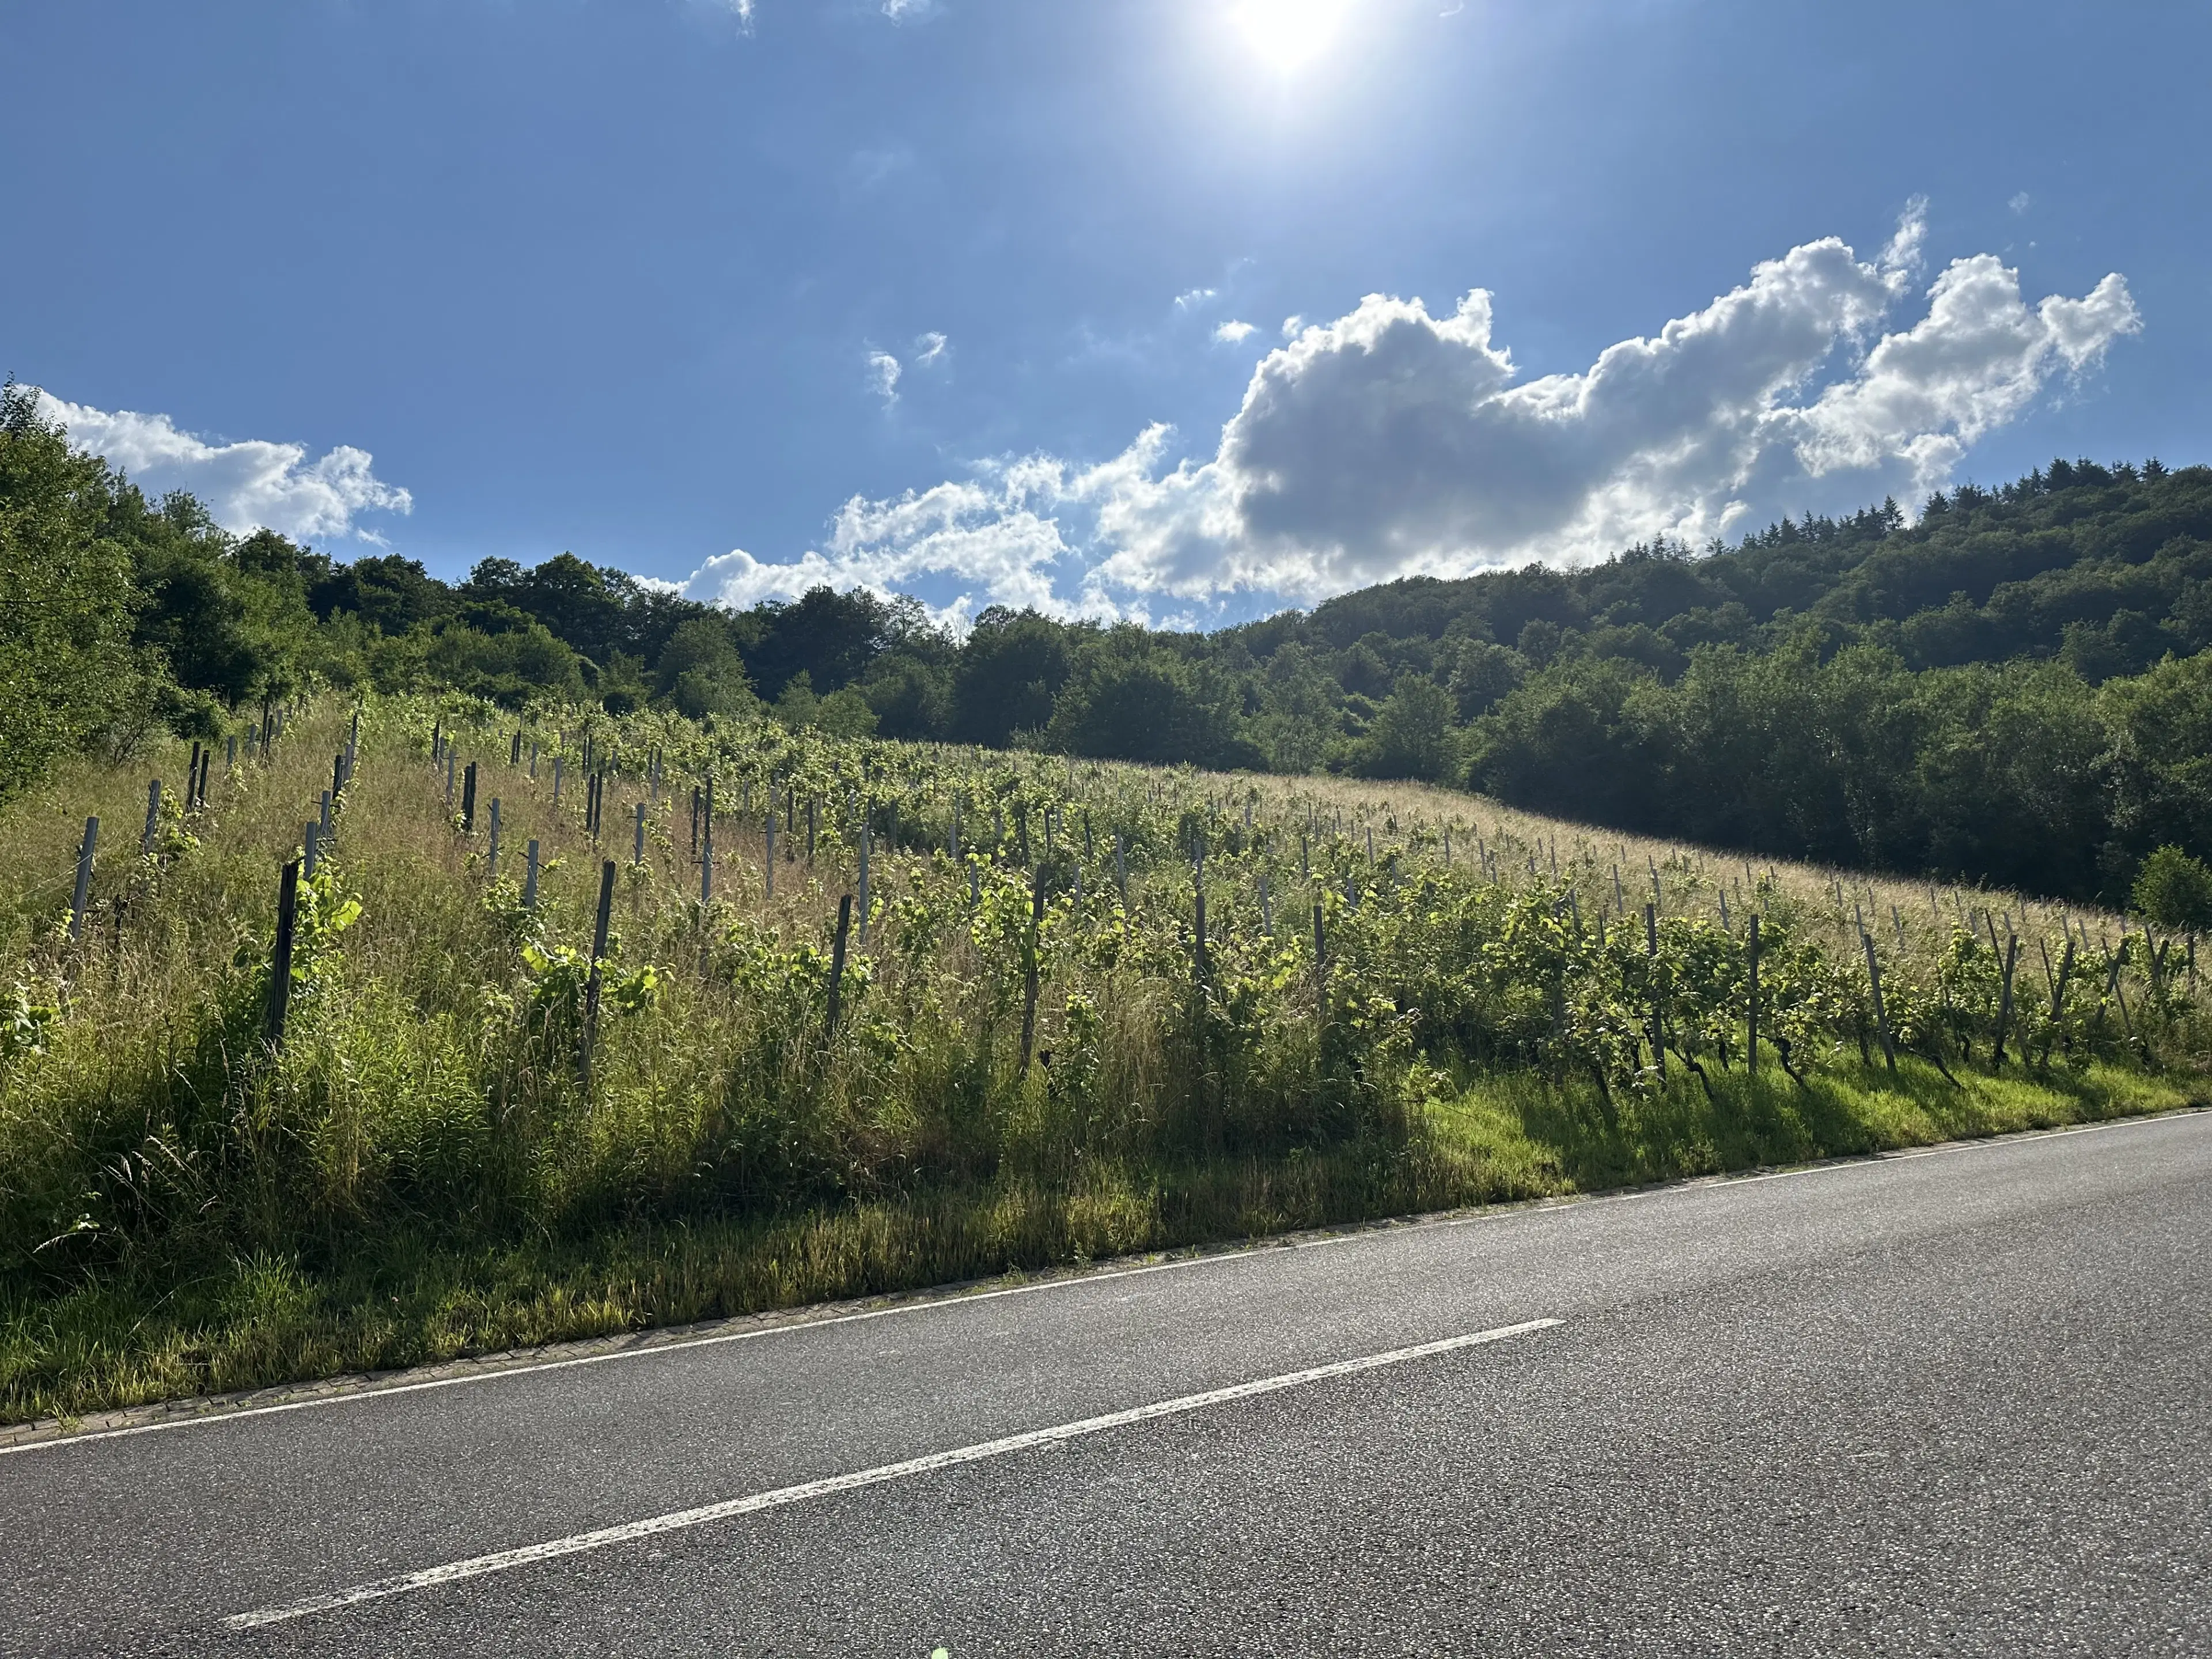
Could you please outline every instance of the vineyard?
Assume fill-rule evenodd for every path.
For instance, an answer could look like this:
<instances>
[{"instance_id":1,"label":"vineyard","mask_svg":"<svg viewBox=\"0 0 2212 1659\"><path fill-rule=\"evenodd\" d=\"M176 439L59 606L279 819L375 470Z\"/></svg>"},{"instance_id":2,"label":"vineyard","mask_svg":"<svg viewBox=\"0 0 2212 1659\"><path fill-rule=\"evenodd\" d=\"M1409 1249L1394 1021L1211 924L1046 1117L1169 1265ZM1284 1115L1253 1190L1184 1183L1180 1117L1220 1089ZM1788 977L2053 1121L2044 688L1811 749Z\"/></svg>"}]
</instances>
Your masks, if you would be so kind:
<instances>
[{"instance_id":1,"label":"vineyard","mask_svg":"<svg viewBox=\"0 0 2212 1659\"><path fill-rule=\"evenodd\" d=\"M0 1419L65 1413L1437 1207L1574 1191L2185 1104L2211 1046L2191 939L2027 898L1735 860L1556 823L1427 787L1154 769L1042 755L833 738L763 720L708 730L663 713L522 721L485 703L398 697L273 708L216 744L70 770L0 810Z\"/></svg>"}]
</instances>

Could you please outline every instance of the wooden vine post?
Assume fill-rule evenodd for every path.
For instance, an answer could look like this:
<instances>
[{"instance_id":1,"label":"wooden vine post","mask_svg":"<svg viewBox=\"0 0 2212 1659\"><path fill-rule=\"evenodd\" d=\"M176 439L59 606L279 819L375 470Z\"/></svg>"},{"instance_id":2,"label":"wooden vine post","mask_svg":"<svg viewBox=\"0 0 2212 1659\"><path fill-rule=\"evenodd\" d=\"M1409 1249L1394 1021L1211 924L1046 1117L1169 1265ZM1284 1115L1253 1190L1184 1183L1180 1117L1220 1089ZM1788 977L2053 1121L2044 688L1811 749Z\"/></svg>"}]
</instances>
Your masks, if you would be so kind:
<instances>
[{"instance_id":1,"label":"wooden vine post","mask_svg":"<svg viewBox=\"0 0 2212 1659\"><path fill-rule=\"evenodd\" d=\"M88 902L90 884L96 851L100 819L94 816L88 817L77 860L68 937L72 944L81 941Z\"/></svg>"},{"instance_id":2,"label":"wooden vine post","mask_svg":"<svg viewBox=\"0 0 2212 1659\"><path fill-rule=\"evenodd\" d=\"M1650 1036L1657 1075L1662 1085L1666 1075L1666 1064L1662 1004L1658 979L1659 956L1656 927L1656 905L1649 902L1644 908L1647 937L1647 954L1652 968L1652 995Z\"/></svg>"},{"instance_id":3,"label":"wooden vine post","mask_svg":"<svg viewBox=\"0 0 2212 1659\"><path fill-rule=\"evenodd\" d=\"M1034 1045L1036 1012L1039 992L1039 952L1041 928L1045 902L1044 868L1039 865L1033 876L1030 918L1024 950L1024 998L1020 1052L1020 1074L1027 1077Z\"/></svg>"},{"instance_id":4,"label":"wooden vine post","mask_svg":"<svg viewBox=\"0 0 2212 1659\"><path fill-rule=\"evenodd\" d=\"M1328 1017L1328 970L1322 905L1317 902L1311 906L1316 966L1317 1037L1325 1031Z\"/></svg>"},{"instance_id":5,"label":"wooden vine post","mask_svg":"<svg viewBox=\"0 0 2212 1659\"><path fill-rule=\"evenodd\" d=\"M579 1051L580 1075L584 1085L588 1089L597 1030L603 980L603 961L607 949L616 870L613 860L603 862L589 971L586 985L581 1038Z\"/></svg>"},{"instance_id":6,"label":"wooden vine post","mask_svg":"<svg viewBox=\"0 0 2212 1659\"><path fill-rule=\"evenodd\" d=\"M848 934L854 907L853 895L847 893L841 896L833 944L825 1023L825 1041L834 1036L840 1011L842 975L847 954Z\"/></svg>"},{"instance_id":7,"label":"wooden vine post","mask_svg":"<svg viewBox=\"0 0 2212 1659\"><path fill-rule=\"evenodd\" d=\"M2040 1060L2041 1064L2047 1066L2051 1048L2057 1038L2065 996L2070 981L2075 951L2075 940L2069 933L2067 937L2053 984L2049 1030Z\"/></svg>"},{"instance_id":8,"label":"wooden vine post","mask_svg":"<svg viewBox=\"0 0 2212 1659\"><path fill-rule=\"evenodd\" d=\"M702 908L711 904L713 897L713 874L714 860L713 831L714 780L710 775L706 782L702 799L700 837L697 844L701 850L701 902Z\"/></svg>"},{"instance_id":9,"label":"wooden vine post","mask_svg":"<svg viewBox=\"0 0 2212 1659\"><path fill-rule=\"evenodd\" d=\"M1759 1061L1759 965L1760 926L1759 916L1755 913L1748 919L1747 933L1748 996L1747 1046L1747 1071L1755 1078Z\"/></svg>"},{"instance_id":10,"label":"wooden vine post","mask_svg":"<svg viewBox=\"0 0 2212 1659\"><path fill-rule=\"evenodd\" d=\"M858 893L860 909L860 935L862 949L866 951L869 933L869 893L872 837L871 828L864 809L860 831L860 842L858 854Z\"/></svg>"},{"instance_id":11,"label":"wooden vine post","mask_svg":"<svg viewBox=\"0 0 2212 1659\"><path fill-rule=\"evenodd\" d=\"M1209 977L1206 933L1206 904L1202 875L1202 863L1194 863L1194 969L1195 986L1201 995Z\"/></svg>"},{"instance_id":12,"label":"wooden vine post","mask_svg":"<svg viewBox=\"0 0 2212 1659\"><path fill-rule=\"evenodd\" d=\"M2018 956L2018 939L2016 935L2008 935L2008 948L2003 964L2001 986L2001 1000L1992 1060L1993 1067L2001 1066L2004 1058L2004 1046L2013 1011L2013 991L2015 967Z\"/></svg>"},{"instance_id":13,"label":"wooden vine post","mask_svg":"<svg viewBox=\"0 0 2212 1659\"><path fill-rule=\"evenodd\" d=\"M1896 1068L1895 1046L1887 1016L1876 955L1870 934L1862 930L1862 939L1869 978L1877 1028L1888 1069L1894 1073Z\"/></svg>"},{"instance_id":14,"label":"wooden vine post","mask_svg":"<svg viewBox=\"0 0 2212 1659\"><path fill-rule=\"evenodd\" d=\"M264 1040L272 1052L281 1048L288 1014L295 932L298 886L301 872L300 860L295 860L285 864L281 877L276 932L271 952L270 977L264 1016Z\"/></svg>"}]
</instances>

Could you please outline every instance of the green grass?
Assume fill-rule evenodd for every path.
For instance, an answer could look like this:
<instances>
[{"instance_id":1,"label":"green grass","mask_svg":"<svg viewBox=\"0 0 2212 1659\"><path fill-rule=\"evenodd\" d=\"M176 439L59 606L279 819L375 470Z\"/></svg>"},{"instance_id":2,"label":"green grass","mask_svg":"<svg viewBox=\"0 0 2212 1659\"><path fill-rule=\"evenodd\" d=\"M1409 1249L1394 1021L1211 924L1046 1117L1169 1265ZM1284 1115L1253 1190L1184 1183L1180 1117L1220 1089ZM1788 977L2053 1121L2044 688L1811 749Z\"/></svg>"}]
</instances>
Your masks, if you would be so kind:
<instances>
[{"instance_id":1,"label":"green grass","mask_svg":"<svg viewBox=\"0 0 2212 1659\"><path fill-rule=\"evenodd\" d=\"M1561 1088L1526 1073L1443 1089L1420 1104L1404 1139L1267 1158L1215 1158L1143 1171L1103 1166L1070 1186L1018 1182L762 1218L726 1217L612 1225L586 1236L466 1246L409 1231L366 1242L342 1263L311 1270L295 1255L238 1255L187 1281L130 1274L8 1310L0 1320L0 1421L76 1415L191 1395L440 1361L473 1354L1407 1214L1577 1193L2180 1109L2203 1098L2184 1084L2102 1065L2037 1075L1964 1073L1955 1086L1930 1066L1907 1060L1893 1078L1881 1067L1821 1073L1803 1091L1774 1075L1717 1077L1715 1102L1683 1085L1626 1106L1612 1125L1593 1091Z\"/></svg>"},{"instance_id":2,"label":"green grass","mask_svg":"<svg viewBox=\"0 0 2212 1659\"><path fill-rule=\"evenodd\" d=\"M359 900L356 923L313 945L281 1054L258 1041L276 881L348 728L337 705L301 712L273 759L216 775L209 811L161 827L159 857L137 857L149 775L181 780L181 749L74 770L0 806L0 1421L21 1421L1477 1204L1523 1200L2169 1109L2199 1099L2212 1023L2195 985L2100 954L2053 1019L2039 957L2015 1000L2011 1064L1987 1073L1997 985L1960 896L1899 889L1913 916L1802 869L1755 880L1688 848L1619 848L1437 791L1220 778L747 731L709 733L653 715L599 725L599 748L670 761L642 863L629 861L635 770L613 780L607 839L585 832L580 768L553 801L550 759L567 718L532 730L546 757L537 780L505 763L513 728L483 710L372 702L324 898ZM1705 1059L1711 1097L1677 1063L1662 1089L1641 1071L1643 931L1621 927L1612 865L1650 860L1664 885L1659 938L1682 965L1669 1027ZM1741 1020L1742 908L1801 945L1762 1029L1792 1040L1808 1086L1728 1066ZM714 905L702 908L687 824L690 779L714 767L726 805L793 790L819 811L814 858L795 811L767 893L758 818L724 818ZM500 880L453 822L426 752L433 719L459 739L506 812ZM1951 1066L1863 1066L1864 978L1850 921L1862 905L1880 919L1892 1018ZM603 857L620 860L607 1009L588 1084L578 1075L574 988ZM857 793L872 799L874 928L851 944L839 1023L827 1020L828 951L839 896L857 886ZM85 814L105 824L92 927L75 945L56 927ZM1207 845L1207 978L1194 986L1191 837ZM539 908L525 912L513 881L529 838L545 854ZM1308 919L1319 902L1330 930L1324 1019ZM1018 1054L1029 966L1036 967L1035 1064ZM2030 927L2017 897L1965 896ZM1041 866L1052 886L1042 928L1030 922Z\"/></svg>"}]
</instances>

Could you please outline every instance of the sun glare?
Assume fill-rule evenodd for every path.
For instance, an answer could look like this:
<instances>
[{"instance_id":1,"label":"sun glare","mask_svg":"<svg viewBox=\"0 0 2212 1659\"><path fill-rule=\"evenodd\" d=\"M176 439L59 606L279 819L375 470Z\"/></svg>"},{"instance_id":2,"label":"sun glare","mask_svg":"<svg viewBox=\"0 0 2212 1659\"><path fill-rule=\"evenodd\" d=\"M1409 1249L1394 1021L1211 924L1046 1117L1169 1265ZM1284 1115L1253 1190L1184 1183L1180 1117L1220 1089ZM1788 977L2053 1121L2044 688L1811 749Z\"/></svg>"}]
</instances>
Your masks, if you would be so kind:
<instances>
[{"instance_id":1,"label":"sun glare","mask_svg":"<svg viewBox=\"0 0 2212 1659\"><path fill-rule=\"evenodd\" d=\"M1239 0L1236 11L1237 23L1250 46L1276 70L1294 70L1321 55L1334 40L1349 9L1350 0Z\"/></svg>"}]
</instances>

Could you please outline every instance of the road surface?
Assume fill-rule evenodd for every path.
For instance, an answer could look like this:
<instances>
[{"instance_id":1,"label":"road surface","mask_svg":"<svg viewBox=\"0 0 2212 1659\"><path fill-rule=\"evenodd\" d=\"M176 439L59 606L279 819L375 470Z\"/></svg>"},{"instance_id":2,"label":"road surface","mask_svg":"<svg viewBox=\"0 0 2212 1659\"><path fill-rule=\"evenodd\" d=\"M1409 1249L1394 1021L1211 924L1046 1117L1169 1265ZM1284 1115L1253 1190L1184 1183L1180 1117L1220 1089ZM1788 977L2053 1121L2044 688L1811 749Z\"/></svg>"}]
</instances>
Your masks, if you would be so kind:
<instances>
[{"instance_id":1,"label":"road surface","mask_svg":"<svg viewBox=\"0 0 2212 1659\"><path fill-rule=\"evenodd\" d=\"M805 1322L726 1328L714 1339L275 1411L0 1450L0 1651L9 1655L1048 1655L1606 1654L2212 1654L2212 1113L1408 1225Z\"/></svg>"}]
</instances>

